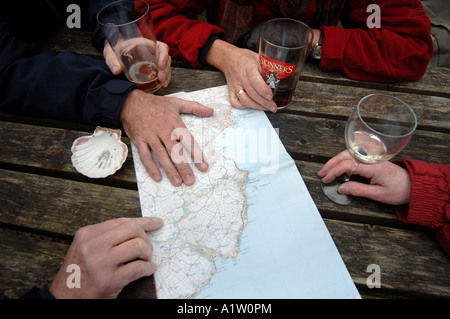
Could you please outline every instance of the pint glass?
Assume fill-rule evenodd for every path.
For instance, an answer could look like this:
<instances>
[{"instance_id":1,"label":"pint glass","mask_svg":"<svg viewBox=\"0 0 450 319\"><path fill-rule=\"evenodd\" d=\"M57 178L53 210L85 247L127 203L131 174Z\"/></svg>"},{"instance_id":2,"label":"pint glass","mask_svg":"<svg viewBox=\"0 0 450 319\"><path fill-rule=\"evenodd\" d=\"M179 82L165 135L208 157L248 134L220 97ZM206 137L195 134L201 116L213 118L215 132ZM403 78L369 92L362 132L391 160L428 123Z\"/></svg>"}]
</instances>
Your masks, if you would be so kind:
<instances>
[{"instance_id":1,"label":"pint glass","mask_svg":"<svg viewBox=\"0 0 450 319\"><path fill-rule=\"evenodd\" d=\"M259 53L260 71L267 84L271 87L274 95L273 99L276 103L279 109L285 109L291 101L305 61L310 49L313 36L311 29L305 24L297 20L286 18L281 18L268 21L261 27Z\"/></svg>"},{"instance_id":2,"label":"pint glass","mask_svg":"<svg viewBox=\"0 0 450 319\"><path fill-rule=\"evenodd\" d=\"M150 12L148 4L142 1L116 1L102 8L97 15L97 19L105 36L118 58L124 73L130 82L135 83L140 90L150 93L154 93L161 87L161 83L158 78L158 69L156 65L158 58L157 44Z\"/></svg>"}]
</instances>

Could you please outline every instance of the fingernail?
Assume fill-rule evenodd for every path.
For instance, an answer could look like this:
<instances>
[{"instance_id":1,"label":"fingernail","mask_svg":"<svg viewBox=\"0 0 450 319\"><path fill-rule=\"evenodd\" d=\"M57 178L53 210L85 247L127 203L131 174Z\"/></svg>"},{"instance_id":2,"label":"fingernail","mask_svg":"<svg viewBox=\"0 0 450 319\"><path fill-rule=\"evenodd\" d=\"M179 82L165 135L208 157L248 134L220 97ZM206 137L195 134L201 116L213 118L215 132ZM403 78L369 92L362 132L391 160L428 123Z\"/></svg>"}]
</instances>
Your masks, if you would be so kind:
<instances>
[{"instance_id":1,"label":"fingernail","mask_svg":"<svg viewBox=\"0 0 450 319\"><path fill-rule=\"evenodd\" d=\"M189 174L185 176L185 183L187 184L191 184L194 180L192 175Z\"/></svg>"},{"instance_id":2,"label":"fingernail","mask_svg":"<svg viewBox=\"0 0 450 319\"><path fill-rule=\"evenodd\" d=\"M207 164L204 162L203 162L199 164L199 168L200 170L205 171L208 169L208 164Z\"/></svg>"},{"instance_id":3,"label":"fingernail","mask_svg":"<svg viewBox=\"0 0 450 319\"><path fill-rule=\"evenodd\" d=\"M265 94L265 98L268 100L272 100L272 95L267 94L266 96Z\"/></svg>"},{"instance_id":4,"label":"fingernail","mask_svg":"<svg viewBox=\"0 0 450 319\"><path fill-rule=\"evenodd\" d=\"M161 178L160 177L159 175L155 173L155 174L152 175L154 180L157 181Z\"/></svg>"},{"instance_id":5,"label":"fingernail","mask_svg":"<svg viewBox=\"0 0 450 319\"><path fill-rule=\"evenodd\" d=\"M341 194L348 194L348 188L345 186L341 186L338 188L338 192Z\"/></svg>"},{"instance_id":6,"label":"fingernail","mask_svg":"<svg viewBox=\"0 0 450 319\"><path fill-rule=\"evenodd\" d=\"M181 182L181 179L177 176L176 175L172 177L172 179L173 183L178 184Z\"/></svg>"},{"instance_id":7,"label":"fingernail","mask_svg":"<svg viewBox=\"0 0 450 319\"><path fill-rule=\"evenodd\" d=\"M164 225L163 224L163 220L161 218L157 217L148 217L152 219L154 224L155 224L156 227Z\"/></svg>"},{"instance_id":8,"label":"fingernail","mask_svg":"<svg viewBox=\"0 0 450 319\"><path fill-rule=\"evenodd\" d=\"M277 107L272 107L271 110L271 112L276 113L277 111Z\"/></svg>"}]
</instances>

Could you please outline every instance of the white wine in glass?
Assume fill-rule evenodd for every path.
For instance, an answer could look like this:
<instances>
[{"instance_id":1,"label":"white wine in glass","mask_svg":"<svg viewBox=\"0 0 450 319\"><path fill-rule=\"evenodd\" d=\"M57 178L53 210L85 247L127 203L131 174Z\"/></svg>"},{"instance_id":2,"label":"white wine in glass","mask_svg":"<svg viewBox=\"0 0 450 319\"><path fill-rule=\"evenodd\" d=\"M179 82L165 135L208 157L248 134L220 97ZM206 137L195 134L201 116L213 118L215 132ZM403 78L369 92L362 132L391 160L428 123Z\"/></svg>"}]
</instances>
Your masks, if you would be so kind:
<instances>
[{"instance_id":1,"label":"white wine in glass","mask_svg":"<svg viewBox=\"0 0 450 319\"><path fill-rule=\"evenodd\" d=\"M399 153L406 146L417 126L417 118L414 112L410 106L401 100L395 97L383 94L372 94L362 98L348 119L345 130L345 137L346 147L357 163L373 164L389 160ZM341 194L337 191L340 185L345 182L350 180L349 175L343 175L332 183L326 184L321 184L324 192L327 197L338 204L347 205L351 204L351 196Z\"/></svg>"}]
</instances>

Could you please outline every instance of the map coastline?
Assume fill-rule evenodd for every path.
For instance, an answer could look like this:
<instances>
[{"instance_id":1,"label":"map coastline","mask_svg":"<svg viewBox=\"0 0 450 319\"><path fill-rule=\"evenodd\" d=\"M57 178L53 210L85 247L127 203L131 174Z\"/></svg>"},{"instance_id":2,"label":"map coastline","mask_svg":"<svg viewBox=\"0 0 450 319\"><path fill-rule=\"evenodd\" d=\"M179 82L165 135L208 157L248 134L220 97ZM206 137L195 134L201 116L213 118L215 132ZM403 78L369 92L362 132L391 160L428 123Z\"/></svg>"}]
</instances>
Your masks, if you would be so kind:
<instances>
[{"instance_id":1,"label":"map coastline","mask_svg":"<svg viewBox=\"0 0 450 319\"><path fill-rule=\"evenodd\" d=\"M216 272L215 258L234 259L239 253L240 237L248 219L248 210L246 188L249 173L239 168L234 161L216 149L215 138L236 124L233 119L232 108L226 101L221 102L214 99L200 102L215 109L214 117L201 118L190 115L181 115L186 126L201 146L210 165L209 170L204 173L200 172L190 163L196 175L196 182L190 186L173 187L163 172L163 181L157 183L152 181L142 167L136 147L132 144L133 155L143 216L157 216L163 218L164 226L156 232L148 234L154 248L153 259L158 268L155 274L155 284L158 298L195 298ZM189 99L188 94L182 94L178 97Z\"/></svg>"}]
</instances>

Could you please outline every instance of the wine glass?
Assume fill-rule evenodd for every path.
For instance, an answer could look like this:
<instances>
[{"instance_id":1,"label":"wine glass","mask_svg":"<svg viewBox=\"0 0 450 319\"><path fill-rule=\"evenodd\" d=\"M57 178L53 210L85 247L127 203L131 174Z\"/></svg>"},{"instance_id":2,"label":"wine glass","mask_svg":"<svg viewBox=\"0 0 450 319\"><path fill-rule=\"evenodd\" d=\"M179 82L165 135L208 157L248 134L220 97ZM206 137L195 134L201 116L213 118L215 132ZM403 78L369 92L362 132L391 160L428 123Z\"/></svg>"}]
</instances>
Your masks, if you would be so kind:
<instances>
[{"instance_id":1,"label":"wine glass","mask_svg":"<svg viewBox=\"0 0 450 319\"><path fill-rule=\"evenodd\" d=\"M350 115L345 128L345 140L347 149L356 161L354 172L360 163L373 164L389 160L399 153L406 146L417 126L417 118L414 112L410 106L401 100L395 97L383 94L371 94L361 99L356 107ZM333 182L326 184L321 183L322 189L326 196L332 201L342 205L350 205L353 197L338 193L338 189L341 184L350 180L350 178L358 180L357 176L351 177L345 174L337 178Z\"/></svg>"}]
</instances>

